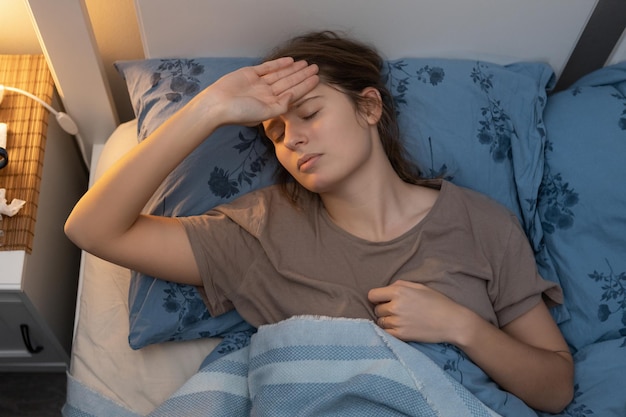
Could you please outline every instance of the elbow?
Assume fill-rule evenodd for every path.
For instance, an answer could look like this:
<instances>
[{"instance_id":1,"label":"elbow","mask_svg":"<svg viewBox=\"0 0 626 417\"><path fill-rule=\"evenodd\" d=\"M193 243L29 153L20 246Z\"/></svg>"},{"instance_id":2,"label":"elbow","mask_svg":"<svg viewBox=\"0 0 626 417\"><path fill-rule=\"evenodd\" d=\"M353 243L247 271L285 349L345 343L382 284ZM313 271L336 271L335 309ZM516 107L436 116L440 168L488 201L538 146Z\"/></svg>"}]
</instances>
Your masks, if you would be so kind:
<instances>
[{"instance_id":1,"label":"elbow","mask_svg":"<svg viewBox=\"0 0 626 417\"><path fill-rule=\"evenodd\" d=\"M556 411L552 413L558 413L562 411L573 401L575 392L574 383L575 370L573 358L569 353L560 356L564 359L566 365L566 369L564 373L565 375L562 380L562 385L559 391L559 394L556 399L555 404Z\"/></svg>"},{"instance_id":2,"label":"elbow","mask_svg":"<svg viewBox=\"0 0 626 417\"><path fill-rule=\"evenodd\" d=\"M78 247L83 250L90 252L93 245L94 239L91 235L89 227L78 219L71 213L64 225L64 232L68 239Z\"/></svg>"},{"instance_id":3,"label":"elbow","mask_svg":"<svg viewBox=\"0 0 626 417\"><path fill-rule=\"evenodd\" d=\"M82 249L84 249L84 245L82 243L81 228L77 224L77 222L73 219L71 215L66 221L64 225L64 232L67 237L77 246Z\"/></svg>"},{"instance_id":4,"label":"elbow","mask_svg":"<svg viewBox=\"0 0 626 417\"><path fill-rule=\"evenodd\" d=\"M549 395L542 406L536 409L553 414L557 414L563 411L571 402L574 398L574 367L571 359L567 361L569 365L563 376L560 379L548 393Z\"/></svg>"},{"instance_id":5,"label":"elbow","mask_svg":"<svg viewBox=\"0 0 626 417\"><path fill-rule=\"evenodd\" d=\"M571 403L574 398L574 391L573 370L572 375L567 382L561 391L561 395L555 405L556 411L552 411L552 413L558 413L562 411Z\"/></svg>"},{"instance_id":6,"label":"elbow","mask_svg":"<svg viewBox=\"0 0 626 417\"><path fill-rule=\"evenodd\" d=\"M570 404L573 399L574 395L574 391L573 384L571 384L567 387L565 387L553 393L554 395L551 399L549 404L546 405L546 407L542 407L542 411L547 412L551 414L556 414L560 413Z\"/></svg>"}]
</instances>

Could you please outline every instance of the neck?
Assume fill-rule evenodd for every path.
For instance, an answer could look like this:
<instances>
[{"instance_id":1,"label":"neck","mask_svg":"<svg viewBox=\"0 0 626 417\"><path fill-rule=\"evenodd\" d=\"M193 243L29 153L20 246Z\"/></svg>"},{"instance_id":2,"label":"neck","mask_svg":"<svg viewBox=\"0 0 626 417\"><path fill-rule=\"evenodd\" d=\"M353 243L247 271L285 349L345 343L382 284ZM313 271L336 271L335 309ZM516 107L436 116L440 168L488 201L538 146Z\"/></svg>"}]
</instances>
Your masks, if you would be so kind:
<instances>
[{"instance_id":1,"label":"neck","mask_svg":"<svg viewBox=\"0 0 626 417\"><path fill-rule=\"evenodd\" d=\"M340 193L334 192L320 194L326 210L334 223L352 235L371 241L388 241L403 234L420 221L423 217L424 205L431 206L427 201L421 201L423 188L403 182L390 167L392 172L385 175L378 174L375 180L344 190Z\"/></svg>"}]
</instances>

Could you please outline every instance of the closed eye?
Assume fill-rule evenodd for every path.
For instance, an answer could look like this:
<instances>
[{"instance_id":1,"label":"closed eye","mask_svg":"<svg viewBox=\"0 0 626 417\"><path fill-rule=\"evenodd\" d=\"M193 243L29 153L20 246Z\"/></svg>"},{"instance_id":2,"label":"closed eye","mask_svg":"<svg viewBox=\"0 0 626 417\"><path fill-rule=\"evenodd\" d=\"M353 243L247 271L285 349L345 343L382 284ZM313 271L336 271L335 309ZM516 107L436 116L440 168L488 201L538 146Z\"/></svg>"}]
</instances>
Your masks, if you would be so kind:
<instances>
[{"instance_id":1,"label":"closed eye","mask_svg":"<svg viewBox=\"0 0 626 417\"><path fill-rule=\"evenodd\" d=\"M319 111L315 111L315 112L309 114L309 115L302 117L303 120L307 120L307 121L312 119L317 115Z\"/></svg>"}]
</instances>

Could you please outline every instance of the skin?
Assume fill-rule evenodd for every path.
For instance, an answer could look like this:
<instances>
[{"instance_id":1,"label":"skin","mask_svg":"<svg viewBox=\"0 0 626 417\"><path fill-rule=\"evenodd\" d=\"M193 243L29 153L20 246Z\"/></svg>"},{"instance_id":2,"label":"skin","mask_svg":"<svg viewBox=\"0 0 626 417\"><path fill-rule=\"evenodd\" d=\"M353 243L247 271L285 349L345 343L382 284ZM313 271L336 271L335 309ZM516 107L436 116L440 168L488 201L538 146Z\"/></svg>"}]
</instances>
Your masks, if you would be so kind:
<instances>
[{"instance_id":1,"label":"skin","mask_svg":"<svg viewBox=\"0 0 626 417\"><path fill-rule=\"evenodd\" d=\"M77 204L65 225L66 234L81 248L111 262L168 280L194 285L203 285L185 232L178 220L141 214L142 208L166 176L215 129L226 124L264 125L280 162L303 186L319 194L329 215L337 225L353 235L373 241L387 241L399 236L422 220L437 199L438 191L405 183L395 174L381 146L376 126L382 112L378 90L367 88L361 93L373 103L360 110L337 88L320 82L317 66L282 58L228 74L203 91L124 157L97 182ZM394 336L406 341L451 343L459 347L503 388L513 393L535 408L552 412L560 411L570 402L573 394L573 363L566 344L543 302L499 330L474 313L443 295L420 284L398 281L390 286L372 289L368 295L375 308L379 325Z\"/></svg>"}]
</instances>

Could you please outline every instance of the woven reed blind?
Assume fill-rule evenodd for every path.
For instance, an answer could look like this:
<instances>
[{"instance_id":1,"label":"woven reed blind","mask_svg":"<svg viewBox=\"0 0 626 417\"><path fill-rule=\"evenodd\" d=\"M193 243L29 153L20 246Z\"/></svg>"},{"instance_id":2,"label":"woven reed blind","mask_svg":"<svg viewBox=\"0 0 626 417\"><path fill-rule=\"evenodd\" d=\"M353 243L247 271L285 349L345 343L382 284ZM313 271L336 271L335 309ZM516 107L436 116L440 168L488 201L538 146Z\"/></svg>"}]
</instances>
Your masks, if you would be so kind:
<instances>
[{"instance_id":1,"label":"woven reed blind","mask_svg":"<svg viewBox=\"0 0 626 417\"><path fill-rule=\"evenodd\" d=\"M32 249L42 171L49 112L41 104L23 95L5 90L4 98L0 106L0 122L7 123L7 151L9 155L9 164L0 171L0 188L6 188L6 196L9 202L14 198L25 200L27 204L13 217L3 216L3 228L5 232L5 243L0 250L24 250L30 253ZM0 84L25 90L37 96L51 105L54 88L53 80L43 55L0 55Z\"/></svg>"}]
</instances>

